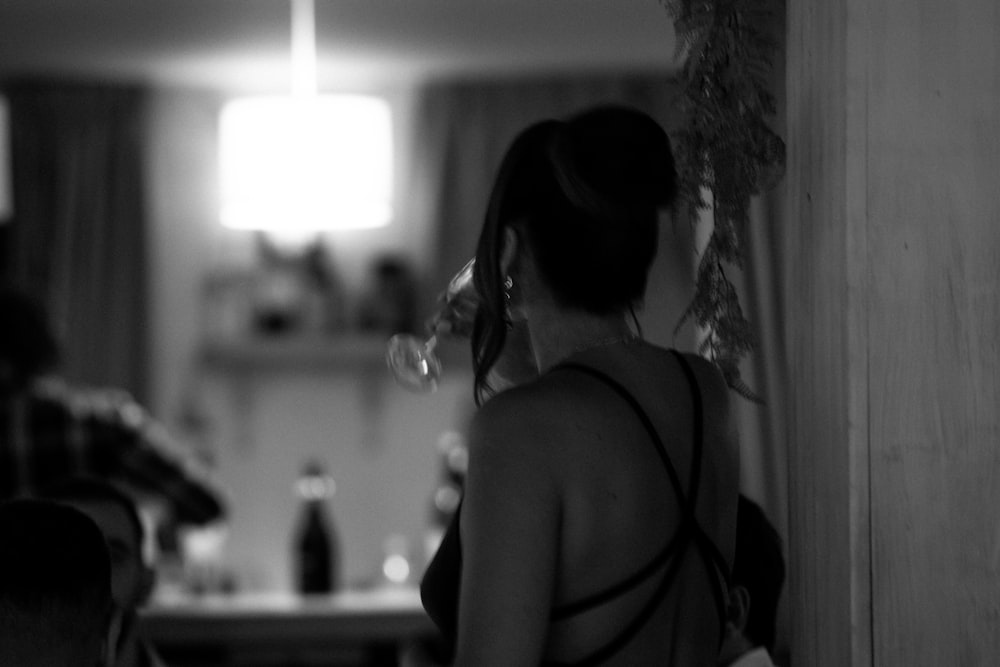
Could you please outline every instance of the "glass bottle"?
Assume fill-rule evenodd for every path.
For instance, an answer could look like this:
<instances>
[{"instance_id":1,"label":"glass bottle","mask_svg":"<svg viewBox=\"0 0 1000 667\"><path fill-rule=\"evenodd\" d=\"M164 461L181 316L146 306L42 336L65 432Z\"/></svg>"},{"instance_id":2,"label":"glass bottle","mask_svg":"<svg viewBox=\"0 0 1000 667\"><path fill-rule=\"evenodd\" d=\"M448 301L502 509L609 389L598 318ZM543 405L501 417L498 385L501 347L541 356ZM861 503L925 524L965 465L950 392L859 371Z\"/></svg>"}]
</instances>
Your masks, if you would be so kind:
<instances>
[{"instance_id":1,"label":"glass bottle","mask_svg":"<svg viewBox=\"0 0 1000 667\"><path fill-rule=\"evenodd\" d=\"M306 464L296 484L296 491L300 501L300 517L294 541L294 552L296 575L296 590L302 594L324 594L337 590L339 582L339 544L336 533L326 511L327 500L333 496L335 489L334 481L317 462L312 461Z\"/></svg>"}]
</instances>

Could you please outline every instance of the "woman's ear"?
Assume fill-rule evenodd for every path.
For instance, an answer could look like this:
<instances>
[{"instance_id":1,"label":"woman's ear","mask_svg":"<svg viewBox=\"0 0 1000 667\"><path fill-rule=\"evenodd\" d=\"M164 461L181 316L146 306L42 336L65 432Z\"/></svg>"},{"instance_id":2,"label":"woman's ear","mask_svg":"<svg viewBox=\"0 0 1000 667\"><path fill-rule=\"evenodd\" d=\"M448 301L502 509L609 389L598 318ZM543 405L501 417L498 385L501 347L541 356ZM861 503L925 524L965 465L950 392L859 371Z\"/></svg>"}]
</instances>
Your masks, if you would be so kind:
<instances>
[{"instance_id":1,"label":"woman's ear","mask_svg":"<svg viewBox=\"0 0 1000 667\"><path fill-rule=\"evenodd\" d=\"M518 241L517 234L514 229L508 226L504 230L504 234L503 243L500 260L500 269L502 275L508 275L518 251Z\"/></svg>"},{"instance_id":2,"label":"woman's ear","mask_svg":"<svg viewBox=\"0 0 1000 667\"><path fill-rule=\"evenodd\" d=\"M739 585L734 585L729 592L729 598L727 608L727 621L733 625L742 633L747 623L751 601L749 591L745 586Z\"/></svg>"}]
</instances>

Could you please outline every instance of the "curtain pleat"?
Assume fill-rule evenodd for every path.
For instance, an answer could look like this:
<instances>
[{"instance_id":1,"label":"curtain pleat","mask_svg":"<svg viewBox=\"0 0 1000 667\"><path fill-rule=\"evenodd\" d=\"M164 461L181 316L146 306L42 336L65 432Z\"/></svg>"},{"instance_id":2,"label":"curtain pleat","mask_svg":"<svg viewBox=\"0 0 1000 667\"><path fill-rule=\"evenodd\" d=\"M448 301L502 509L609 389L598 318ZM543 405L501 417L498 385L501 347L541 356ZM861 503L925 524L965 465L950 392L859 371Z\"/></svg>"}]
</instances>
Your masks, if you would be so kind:
<instances>
[{"instance_id":1,"label":"curtain pleat","mask_svg":"<svg viewBox=\"0 0 1000 667\"><path fill-rule=\"evenodd\" d=\"M145 199L143 189L143 135L146 92L137 86L26 81L15 81L2 86L10 108L14 214L5 231L3 276L45 304L61 347L61 373L71 381L83 384L120 387L143 399L146 393L147 323Z\"/></svg>"},{"instance_id":2,"label":"curtain pleat","mask_svg":"<svg viewBox=\"0 0 1000 667\"><path fill-rule=\"evenodd\" d=\"M780 188L753 200L751 206L751 223L744 238L746 259L742 272L734 272L735 283L755 337L755 350L743 362L741 370L745 380L765 401L764 406L735 398L740 428L741 458L741 489L761 505L782 536L787 536L787 431L786 426L787 404L787 359L783 313L784 282L781 233L783 192Z\"/></svg>"}]
</instances>

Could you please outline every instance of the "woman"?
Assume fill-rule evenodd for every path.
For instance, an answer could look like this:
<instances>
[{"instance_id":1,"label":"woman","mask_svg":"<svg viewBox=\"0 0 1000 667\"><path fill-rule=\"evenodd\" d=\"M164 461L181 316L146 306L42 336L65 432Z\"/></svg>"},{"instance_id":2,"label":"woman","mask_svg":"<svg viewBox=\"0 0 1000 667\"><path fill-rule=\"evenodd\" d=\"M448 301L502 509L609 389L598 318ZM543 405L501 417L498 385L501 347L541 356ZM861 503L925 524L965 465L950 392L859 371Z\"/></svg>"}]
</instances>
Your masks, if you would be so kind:
<instances>
[{"instance_id":1,"label":"woman","mask_svg":"<svg viewBox=\"0 0 1000 667\"><path fill-rule=\"evenodd\" d=\"M732 557L738 484L738 452L726 385L710 362L650 345L631 332L629 316L644 294L648 270L656 251L659 209L670 204L677 188L668 136L650 117L625 107L600 107L565 120L533 124L516 138L501 164L477 250L474 281L480 302L472 338L478 410L470 427L469 466L463 503L421 585L425 607L454 645L455 665L476 667L532 665L713 665L718 652L725 614L725 588ZM496 393L492 384L509 334L526 331L538 376Z\"/></svg>"}]
</instances>

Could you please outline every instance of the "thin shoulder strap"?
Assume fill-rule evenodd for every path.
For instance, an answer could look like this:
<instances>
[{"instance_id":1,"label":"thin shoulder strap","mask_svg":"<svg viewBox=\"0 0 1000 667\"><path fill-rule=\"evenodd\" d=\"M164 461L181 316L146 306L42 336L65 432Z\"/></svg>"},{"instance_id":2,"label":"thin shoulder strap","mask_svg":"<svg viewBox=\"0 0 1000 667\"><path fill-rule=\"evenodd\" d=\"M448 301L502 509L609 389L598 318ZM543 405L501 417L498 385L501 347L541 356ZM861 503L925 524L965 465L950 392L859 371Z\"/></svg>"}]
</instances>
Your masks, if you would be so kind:
<instances>
[{"instance_id":1,"label":"thin shoulder strap","mask_svg":"<svg viewBox=\"0 0 1000 667\"><path fill-rule=\"evenodd\" d=\"M707 563L712 563L722 575L727 589L731 582L731 575L728 564L718 547L697 521L695 512L701 476L702 457L704 446L704 418L701 392L692 368L683 355L675 350L670 350L679 363L688 382L692 397L693 412L694 456L691 467L691 484L689 488L689 502L686 507L687 521L694 533L696 545ZM719 617L721 628L725 628L726 619L727 595L717 577L713 576L710 579Z\"/></svg>"},{"instance_id":2,"label":"thin shoulder strap","mask_svg":"<svg viewBox=\"0 0 1000 667\"><path fill-rule=\"evenodd\" d=\"M692 398L693 415L692 419L693 433L693 456L690 468L690 477L688 491L688 501L685 510L690 511L692 518L696 506L700 483L703 451L704 447L703 436L703 408L700 390L692 369L684 356L675 350L670 350L671 354L677 359L687 380Z\"/></svg>"},{"instance_id":3,"label":"thin shoulder strap","mask_svg":"<svg viewBox=\"0 0 1000 667\"><path fill-rule=\"evenodd\" d=\"M573 369L589 375L599 380L614 390L627 402L634 411L650 437L662 462L667 470L671 483L679 502L683 505L685 501L685 497L679 476L653 423L647 412L629 390L609 375L590 366L578 363L568 363L556 365L552 370L563 369Z\"/></svg>"},{"instance_id":4,"label":"thin shoulder strap","mask_svg":"<svg viewBox=\"0 0 1000 667\"><path fill-rule=\"evenodd\" d=\"M638 586L658 571L678 546L681 535L680 530L649 562L621 581L602 590L554 607L551 616L554 621L574 616L617 597ZM628 403L639 419L650 438L666 470L679 504L682 508L687 503L679 476L653 423L648 414L637 400L622 384L607 374L592 367L576 363L563 363L552 369L572 369L594 377L614 390Z\"/></svg>"}]
</instances>

